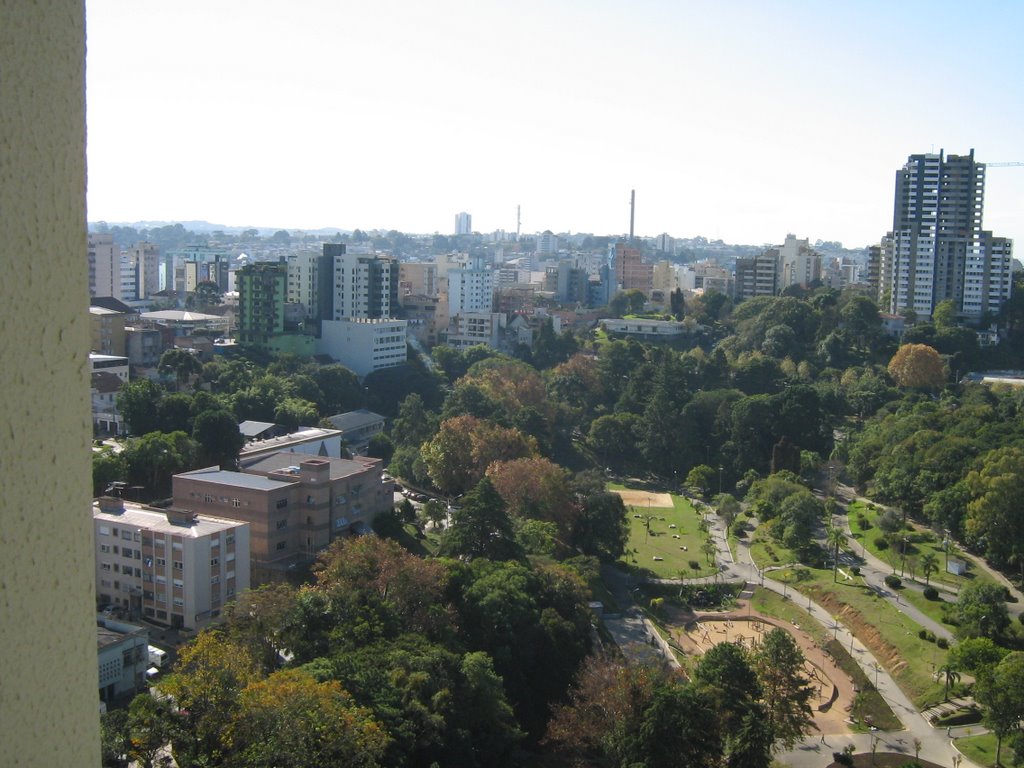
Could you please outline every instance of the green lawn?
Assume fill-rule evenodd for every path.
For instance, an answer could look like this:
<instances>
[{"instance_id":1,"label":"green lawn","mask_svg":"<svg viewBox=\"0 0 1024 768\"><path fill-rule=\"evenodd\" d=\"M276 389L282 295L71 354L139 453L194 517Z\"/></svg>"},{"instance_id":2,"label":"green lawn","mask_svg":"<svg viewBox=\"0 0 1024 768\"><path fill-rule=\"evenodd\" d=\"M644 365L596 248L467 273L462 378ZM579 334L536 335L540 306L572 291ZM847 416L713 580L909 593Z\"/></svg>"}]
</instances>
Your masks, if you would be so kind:
<instances>
[{"instance_id":1,"label":"green lawn","mask_svg":"<svg viewBox=\"0 0 1024 768\"><path fill-rule=\"evenodd\" d=\"M861 642L868 646L886 667L903 690L919 707L940 700L942 696L942 686L933 678L933 669L944 662L946 654L933 643L917 637L921 626L864 585L860 576L834 583L832 569L817 569L801 565L769 571L769 577L790 585L804 595L809 595L833 615L842 615L841 622L852 630ZM796 555L755 532L752 554L759 567L792 562ZM774 562L768 553L775 556Z\"/></svg>"},{"instance_id":2,"label":"green lawn","mask_svg":"<svg viewBox=\"0 0 1024 768\"><path fill-rule=\"evenodd\" d=\"M976 580L993 583L993 579L984 571L976 567L973 558L953 547L950 556L967 562L967 572L963 577L946 572L946 553L943 547L941 536L926 528L915 526L914 530L905 532L908 538L907 552L904 559L899 547L878 548L876 541L883 533L878 526L878 519L882 513L881 507L853 501L848 508L850 527L856 542L854 553L858 554L865 549L903 574L906 579L913 577L923 584L925 576L913 565L926 553L932 553L938 558L939 570L932 574L929 581L941 590L943 584L957 589ZM871 526L865 529L861 527L861 519ZM947 599L952 598L946 593Z\"/></svg>"},{"instance_id":3,"label":"green lawn","mask_svg":"<svg viewBox=\"0 0 1024 768\"><path fill-rule=\"evenodd\" d=\"M990 733L980 735L964 737L955 740L956 747L963 753L966 758L980 766L988 767L995 766L996 746L997 740L995 735ZM1012 765L1012 751L1004 739L1000 756L1000 762L1005 766Z\"/></svg>"},{"instance_id":4,"label":"green lawn","mask_svg":"<svg viewBox=\"0 0 1024 768\"><path fill-rule=\"evenodd\" d=\"M683 574L686 579L713 575L716 571L714 564L709 564L706 555L700 550L705 537L698 527L700 516L686 498L672 494L673 507L632 507L627 504L627 519L630 525L630 537L627 547L627 551L622 560L629 569L649 578L680 578L680 570L685 569ZM625 486L609 483L609 490L622 490ZM695 571L688 565L691 560L699 563L699 569ZM652 516L648 530L648 516Z\"/></svg>"}]
</instances>

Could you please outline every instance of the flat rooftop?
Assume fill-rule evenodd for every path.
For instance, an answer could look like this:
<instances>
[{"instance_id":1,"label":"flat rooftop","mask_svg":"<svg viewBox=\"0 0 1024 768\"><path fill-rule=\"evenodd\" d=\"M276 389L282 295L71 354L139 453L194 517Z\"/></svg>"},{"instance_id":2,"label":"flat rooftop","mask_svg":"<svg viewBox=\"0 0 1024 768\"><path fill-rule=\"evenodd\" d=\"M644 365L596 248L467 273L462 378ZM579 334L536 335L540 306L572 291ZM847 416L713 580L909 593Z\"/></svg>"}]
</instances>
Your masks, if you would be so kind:
<instances>
[{"instance_id":1,"label":"flat rooftop","mask_svg":"<svg viewBox=\"0 0 1024 768\"><path fill-rule=\"evenodd\" d=\"M92 511L94 520L116 525L135 527L157 533L171 534L184 537L199 538L243 525L247 523L200 514L191 524L175 524L168 520L166 510L153 508L131 502L123 502L124 512L102 512L98 501L93 501ZM283 482L278 485L288 485Z\"/></svg>"},{"instance_id":2,"label":"flat rooftop","mask_svg":"<svg viewBox=\"0 0 1024 768\"><path fill-rule=\"evenodd\" d=\"M177 476L230 487L237 487L255 490L271 491L289 487L292 483L269 479L261 475L225 470L214 467L182 473ZM295 464L295 454L288 454L291 458L290 464Z\"/></svg>"},{"instance_id":3,"label":"flat rooftop","mask_svg":"<svg viewBox=\"0 0 1024 768\"><path fill-rule=\"evenodd\" d=\"M255 477L262 477L262 473L271 473L281 471L291 467L299 467L303 461L315 459L320 462L330 462L330 479L340 479L361 473L378 465L382 465L382 460L365 457L358 457L351 459L307 456L286 451L280 451L248 459L242 458L240 464L248 472L261 473L260 475L249 475Z\"/></svg>"}]
</instances>

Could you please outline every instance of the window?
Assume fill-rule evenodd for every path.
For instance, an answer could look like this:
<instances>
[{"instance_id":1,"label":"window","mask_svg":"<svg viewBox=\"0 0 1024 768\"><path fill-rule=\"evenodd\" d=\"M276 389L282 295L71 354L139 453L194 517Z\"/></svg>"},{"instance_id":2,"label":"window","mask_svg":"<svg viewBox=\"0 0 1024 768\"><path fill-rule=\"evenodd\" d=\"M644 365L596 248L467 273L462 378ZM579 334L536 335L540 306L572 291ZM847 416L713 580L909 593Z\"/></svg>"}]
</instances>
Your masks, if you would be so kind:
<instances>
[{"instance_id":1,"label":"window","mask_svg":"<svg viewBox=\"0 0 1024 768\"><path fill-rule=\"evenodd\" d=\"M166 567L166 559L161 557L157 557L156 560L156 566L159 567Z\"/></svg>"},{"instance_id":2,"label":"window","mask_svg":"<svg viewBox=\"0 0 1024 768\"><path fill-rule=\"evenodd\" d=\"M166 585L167 579L166 581L166 577L161 575L157 575L155 578L156 583L159 585Z\"/></svg>"},{"instance_id":3,"label":"window","mask_svg":"<svg viewBox=\"0 0 1024 768\"><path fill-rule=\"evenodd\" d=\"M210 543L211 549L216 548L220 546L220 539L218 538L213 538Z\"/></svg>"},{"instance_id":4,"label":"window","mask_svg":"<svg viewBox=\"0 0 1024 768\"><path fill-rule=\"evenodd\" d=\"M120 549L118 545L114 545L113 548L113 554L117 555L120 554Z\"/></svg>"},{"instance_id":5,"label":"window","mask_svg":"<svg viewBox=\"0 0 1024 768\"><path fill-rule=\"evenodd\" d=\"M162 592L156 592L155 597L157 603L166 603L166 595Z\"/></svg>"},{"instance_id":6,"label":"window","mask_svg":"<svg viewBox=\"0 0 1024 768\"><path fill-rule=\"evenodd\" d=\"M179 571L183 570L183 565L182 561L175 560L174 562L173 560L173 569Z\"/></svg>"},{"instance_id":7,"label":"window","mask_svg":"<svg viewBox=\"0 0 1024 768\"><path fill-rule=\"evenodd\" d=\"M183 598L175 597L173 601L175 607L183 607L184 603L184 602Z\"/></svg>"},{"instance_id":8,"label":"window","mask_svg":"<svg viewBox=\"0 0 1024 768\"><path fill-rule=\"evenodd\" d=\"M286 507L287 507L288 501L287 499L281 499L276 502L276 508L278 509L282 509Z\"/></svg>"},{"instance_id":9,"label":"window","mask_svg":"<svg viewBox=\"0 0 1024 768\"><path fill-rule=\"evenodd\" d=\"M211 567L215 567L219 565L219 558L217 557L213 557L210 562L211 566Z\"/></svg>"},{"instance_id":10,"label":"window","mask_svg":"<svg viewBox=\"0 0 1024 768\"><path fill-rule=\"evenodd\" d=\"M122 530L121 534L121 538L125 540L132 541L133 535L131 531L127 530Z\"/></svg>"},{"instance_id":11,"label":"window","mask_svg":"<svg viewBox=\"0 0 1024 768\"><path fill-rule=\"evenodd\" d=\"M228 533L225 538L226 545L230 545L234 543L235 537L233 533Z\"/></svg>"},{"instance_id":12,"label":"window","mask_svg":"<svg viewBox=\"0 0 1024 768\"><path fill-rule=\"evenodd\" d=\"M106 571L110 571L111 567L110 563L105 562L101 562L100 565L101 570Z\"/></svg>"},{"instance_id":13,"label":"window","mask_svg":"<svg viewBox=\"0 0 1024 768\"><path fill-rule=\"evenodd\" d=\"M183 580L179 579L173 579L173 585L175 588L179 588L183 589L184 585Z\"/></svg>"},{"instance_id":14,"label":"window","mask_svg":"<svg viewBox=\"0 0 1024 768\"><path fill-rule=\"evenodd\" d=\"M226 562L230 562L234 561L235 557L235 552L231 552L226 555Z\"/></svg>"},{"instance_id":15,"label":"window","mask_svg":"<svg viewBox=\"0 0 1024 768\"><path fill-rule=\"evenodd\" d=\"M214 585L219 583L220 579L219 575L214 574L211 578L211 585Z\"/></svg>"},{"instance_id":16,"label":"window","mask_svg":"<svg viewBox=\"0 0 1024 768\"><path fill-rule=\"evenodd\" d=\"M240 500L236 498L232 498L231 503L232 507L236 507L236 508L241 506L241 504Z\"/></svg>"},{"instance_id":17,"label":"window","mask_svg":"<svg viewBox=\"0 0 1024 768\"><path fill-rule=\"evenodd\" d=\"M110 545L105 544L101 544L100 549L101 553L110 553L111 549Z\"/></svg>"},{"instance_id":18,"label":"window","mask_svg":"<svg viewBox=\"0 0 1024 768\"><path fill-rule=\"evenodd\" d=\"M276 526L277 530L280 530L286 528L288 524L287 518L276 521Z\"/></svg>"},{"instance_id":19,"label":"window","mask_svg":"<svg viewBox=\"0 0 1024 768\"><path fill-rule=\"evenodd\" d=\"M99 531L100 535L104 535L105 536L110 535L110 527L108 526L99 526Z\"/></svg>"},{"instance_id":20,"label":"window","mask_svg":"<svg viewBox=\"0 0 1024 768\"><path fill-rule=\"evenodd\" d=\"M287 541L279 541L276 546L276 550L282 550L286 549L287 545Z\"/></svg>"}]
</instances>

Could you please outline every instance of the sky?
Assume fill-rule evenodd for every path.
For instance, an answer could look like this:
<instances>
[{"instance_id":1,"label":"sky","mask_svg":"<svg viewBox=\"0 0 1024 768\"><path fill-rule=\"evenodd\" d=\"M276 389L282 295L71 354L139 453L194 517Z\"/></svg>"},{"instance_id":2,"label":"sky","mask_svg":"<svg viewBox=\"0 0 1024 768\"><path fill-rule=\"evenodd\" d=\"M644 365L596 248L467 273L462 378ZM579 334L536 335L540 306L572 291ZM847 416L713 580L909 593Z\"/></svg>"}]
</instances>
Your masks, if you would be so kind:
<instances>
[{"instance_id":1,"label":"sky","mask_svg":"<svg viewBox=\"0 0 1024 768\"><path fill-rule=\"evenodd\" d=\"M223 225L302 229L328 227L452 233L456 212L470 212L475 232L515 231L519 205L523 232L628 233L630 191L636 189L635 234L717 238L743 244L781 243L787 233L859 247L877 242L891 226L895 173L911 154L944 150L990 162L1024 161L1024 47L1019 45L1024 2L724 0L288 0L87 0L88 219L112 222L205 220ZM1024 166L988 169L983 226L1024 246Z\"/></svg>"}]
</instances>

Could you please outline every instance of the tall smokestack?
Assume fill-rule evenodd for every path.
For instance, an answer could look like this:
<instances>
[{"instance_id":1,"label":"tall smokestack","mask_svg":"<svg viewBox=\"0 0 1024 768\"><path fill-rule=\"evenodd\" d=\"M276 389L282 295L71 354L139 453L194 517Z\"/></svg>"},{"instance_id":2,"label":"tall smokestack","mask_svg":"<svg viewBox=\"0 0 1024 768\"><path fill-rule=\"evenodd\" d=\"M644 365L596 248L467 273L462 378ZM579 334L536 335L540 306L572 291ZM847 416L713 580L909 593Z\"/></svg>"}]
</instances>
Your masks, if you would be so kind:
<instances>
[{"instance_id":1,"label":"tall smokestack","mask_svg":"<svg viewBox=\"0 0 1024 768\"><path fill-rule=\"evenodd\" d=\"M631 190L630 215L630 220L629 239L631 242L634 238L634 227L635 205L635 189Z\"/></svg>"}]
</instances>

